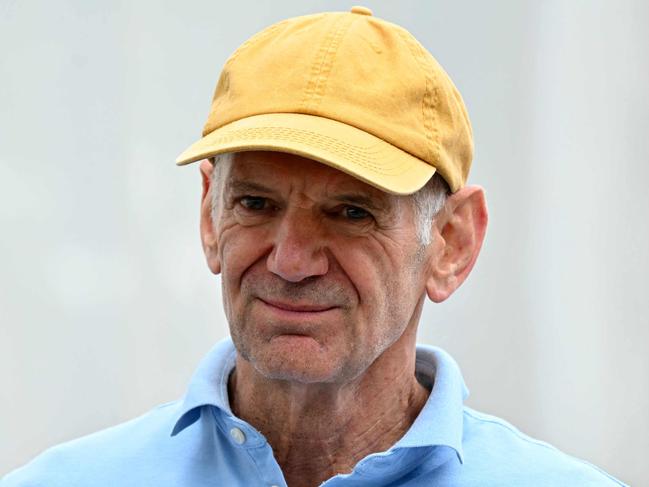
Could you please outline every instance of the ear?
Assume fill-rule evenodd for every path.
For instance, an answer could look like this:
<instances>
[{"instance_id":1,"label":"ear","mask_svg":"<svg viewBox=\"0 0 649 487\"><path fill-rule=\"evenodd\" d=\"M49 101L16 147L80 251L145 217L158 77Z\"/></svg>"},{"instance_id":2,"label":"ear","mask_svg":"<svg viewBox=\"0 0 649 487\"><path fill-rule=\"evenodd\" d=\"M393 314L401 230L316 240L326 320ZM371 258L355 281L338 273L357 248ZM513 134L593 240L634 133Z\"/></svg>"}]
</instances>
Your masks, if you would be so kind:
<instances>
[{"instance_id":1,"label":"ear","mask_svg":"<svg viewBox=\"0 0 649 487\"><path fill-rule=\"evenodd\" d=\"M221 269L218 247L217 237L212 216L212 195L214 188L212 188L212 173L214 169L213 164L208 160L203 160L200 165L200 170L202 181L202 191L200 217L200 232L202 245L209 269L215 274L219 274Z\"/></svg>"},{"instance_id":2,"label":"ear","mask_svg":"<svg viewBox=\"0 0 649 487\"><path fill-rule=\"evenodd\" d=\"M459 190L448 198L445 206L436 219L434 225L434 240L431 244L431 253L429 259L430 271L426 284L427 293L430 299L435 302L441 302L448 298L464 281L472 269L478 256L485 236L488 219L484 190L478 186L469 186Z\"/></svg>"}]
</instances>

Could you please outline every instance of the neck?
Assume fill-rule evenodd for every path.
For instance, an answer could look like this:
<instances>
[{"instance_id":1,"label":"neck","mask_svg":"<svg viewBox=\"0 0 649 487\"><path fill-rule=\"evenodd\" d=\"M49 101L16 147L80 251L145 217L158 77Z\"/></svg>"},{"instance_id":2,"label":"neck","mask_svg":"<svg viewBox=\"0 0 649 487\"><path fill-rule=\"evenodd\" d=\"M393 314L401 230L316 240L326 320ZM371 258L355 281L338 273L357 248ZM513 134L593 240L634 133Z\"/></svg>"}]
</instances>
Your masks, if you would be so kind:
<instances>
[{"instance_id":1,"label":"neck","mask_svg":"<svg viewBox=\"0 0 649 487\"><path fill-rule=\"evenodd\" d=\"M269 380L259 375L251 364L239 357L229 383L231 404L234 413L255 427L266 437L290 487L315 486L336 474L349 473L360 460L369 454L389 449L409 428L426 401L429 392L415 379L415 337L403 336L387 350L356 380L342 384L298 384L286 381Z\"/></svg>"}]
</instances>

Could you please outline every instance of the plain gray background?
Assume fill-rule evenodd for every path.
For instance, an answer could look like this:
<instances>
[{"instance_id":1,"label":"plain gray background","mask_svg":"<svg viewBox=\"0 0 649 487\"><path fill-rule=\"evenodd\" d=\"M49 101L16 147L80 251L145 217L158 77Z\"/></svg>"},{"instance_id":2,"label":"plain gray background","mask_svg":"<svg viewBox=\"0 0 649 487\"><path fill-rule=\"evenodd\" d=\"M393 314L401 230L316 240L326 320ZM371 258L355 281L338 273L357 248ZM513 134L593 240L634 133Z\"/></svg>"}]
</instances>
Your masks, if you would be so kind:
<instances>
[{"instance_id":1,"label":"plain gray background","mask_svg":"<svg viewBox=\"0 0 649 487\"><path fill-rule=\"evenodd\" d=\"M197 233L200 184L197 165L177 169L173 159L199 136L221 66L232 51L253 33L282 18L325 10L348 10L353 3L336 1L228 2L0 0L0 474L25 462L48 446L130 419L156 405L180 397L197 362L228 331L220 305L220 283L205 267ZM407 27L449 72L465 98L473 123L477 151L471 181L485 186L492 218L483 252L469 281L446 303L426 306L420 333L421 341L443 346L457 358L472 392L468 405L508 419L525 432L594 463L633 485L646 485L649 448L649 304L647 282L649 271L649 35L649 4L645 1L453 1L366 1L376 15Z\"/></svg>"}]
</instances>

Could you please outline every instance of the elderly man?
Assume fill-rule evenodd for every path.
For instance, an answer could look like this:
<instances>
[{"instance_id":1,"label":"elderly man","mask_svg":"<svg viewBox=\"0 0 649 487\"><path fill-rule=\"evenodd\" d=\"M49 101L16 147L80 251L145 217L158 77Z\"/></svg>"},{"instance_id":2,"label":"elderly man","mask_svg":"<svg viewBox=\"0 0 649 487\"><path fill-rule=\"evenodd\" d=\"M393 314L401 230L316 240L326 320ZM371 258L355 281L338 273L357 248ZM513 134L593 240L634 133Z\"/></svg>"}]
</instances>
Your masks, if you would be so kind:
<instances>
[{"instance_id":1,"label":"elderly man","mask_svg":"<svg viewBox=\"0 0 649 487\"><path fill-rule=\"evenodd\" d=\"M434 486L622 485L603 472L528 437L504 421L462 407L466 391L456 363L440 349L416 344L416 333L425 297L441 303L463 283L476 261L486 231L487 213L483 189L465 184L472 156L471 128L462 99L446 73L406 30L373 17L368 9L356 7L348 13L329 13L290 19L267 28L242 45L227 62L220 77L203 137L180 156L179 165L202 160L201 236L208 267L222 279L224 305L232 338L217 344L198 369L183 400L164 405L131 422L49 450L27 466L6 477L2 485L87 486Z\"/></svg>"}]
</instances>

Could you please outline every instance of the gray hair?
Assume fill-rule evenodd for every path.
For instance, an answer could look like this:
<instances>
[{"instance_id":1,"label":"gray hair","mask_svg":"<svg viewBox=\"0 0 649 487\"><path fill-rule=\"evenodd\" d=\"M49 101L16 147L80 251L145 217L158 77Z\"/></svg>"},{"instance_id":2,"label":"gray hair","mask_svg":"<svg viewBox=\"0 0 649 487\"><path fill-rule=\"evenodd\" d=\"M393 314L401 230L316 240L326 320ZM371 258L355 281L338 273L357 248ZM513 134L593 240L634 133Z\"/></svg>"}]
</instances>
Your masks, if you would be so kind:
<instances>
[{"instance_id":1,"label":"gray hair","mask_svg":"<svg viewBox=\"0 0 649 487\"><path fill-rule=\"evenodd\" d=\"M407 197L412 199L415 215L415 224L417 236L421 245L426 246L431 243L432 237L432 224L434 219L444 206L448 197L451 192L448 184L437 171L426 185L416 192Z\"/></svg>"},{"instance_id":2,"label":"gray hair","mask_svg":"<svg viewBox=\"0 0 649 487\"><path fill-rule=\"evenodd\" d=\"M443 177L436 172L426 185L412 195L403 196L402 198L412 201L415 215L415 225L417 238L422 246L426 246L431 242L432 236L432 224L434 219L444 206L447 198L450 193L450 189ZM211 184L212 188L218 187L221 182L221 178L223 163L227 160L231 160L232 152L215 156L212 160L214 168L212 173ZM220 203L221 191L212 191L211 212L213 221L216 219Z\"/></svg>"}]
</instances>

